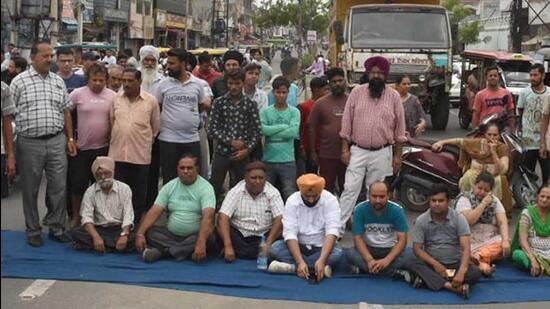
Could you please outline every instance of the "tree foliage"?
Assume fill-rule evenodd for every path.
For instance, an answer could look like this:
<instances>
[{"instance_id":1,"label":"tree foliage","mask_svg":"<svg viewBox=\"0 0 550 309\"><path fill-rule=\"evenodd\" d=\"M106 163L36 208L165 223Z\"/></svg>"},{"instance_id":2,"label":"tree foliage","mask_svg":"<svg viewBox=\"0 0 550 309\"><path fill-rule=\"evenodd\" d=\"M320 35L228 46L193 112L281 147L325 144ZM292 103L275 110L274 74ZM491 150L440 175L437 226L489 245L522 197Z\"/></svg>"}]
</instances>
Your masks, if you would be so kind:
<instances>
[{"instance_id":1,"label":"tree foliage","mask_svg":"<svg viewBox=\"0 0 550 309\"><path fill-rule=\"evenodd\" d=\"M482 28L478 20L467 24L459 28L459 23L465 18L475 13L473 10L462 4L460 0L444 0L443 5L449 13L451 28L453 31L453 39L455 47L458 42L465 44L475 43L479 42L479 34Z\"/></svg>"},{"instance_id":2,"label":"tree foliage","mask_svg":"<svg viewBox=\"0 0 550 309\"><path fill-rule=\"evenodd\" d=\"M278 0L274 2L263 0L260 5L254 18L254 26L261 30L268 30L274 27L284 27L289 26L295 28L297 33L302 35L305 42L307 30L316 30L318 37L327 33L330 20L328 12L329 8L328 2L316 0ZM302 17L302 29L299 29L300 14Z\"/></svg>"},{"instance_id":3,"label":"tree foliage","mask_svg":"<svg viewBox=\"0 0 550 309\"><path fill-rule=\"evenodd\" d=\"M481 28L480 21L474 21L464 26L460 29L459 34L460 41L464 44L472 44L477 43L481 40L479 40L479 35Z\"/></svg>"}]
</instances>

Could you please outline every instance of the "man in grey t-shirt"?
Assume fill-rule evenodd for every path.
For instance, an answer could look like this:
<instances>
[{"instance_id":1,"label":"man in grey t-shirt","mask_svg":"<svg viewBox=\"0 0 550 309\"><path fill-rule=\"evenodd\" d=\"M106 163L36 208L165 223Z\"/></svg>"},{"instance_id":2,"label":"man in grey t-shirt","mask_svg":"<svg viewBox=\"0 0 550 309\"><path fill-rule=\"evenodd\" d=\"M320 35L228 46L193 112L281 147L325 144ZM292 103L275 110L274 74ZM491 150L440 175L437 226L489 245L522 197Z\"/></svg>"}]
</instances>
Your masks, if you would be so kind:
<instances>
[{"instance_id":1,"label":"man in grey t-shirt","mask_svg":"<svg viewBox=\"0 0 550 309\"><path fill-rule=\"evenodd\" d=\"M438 290L445 288L460 295L467 299L469 295L469 284L474 284L479 280L481 273L478 267L474 265L470 266L470 231L468 223L462 214L453 209L449 208L449 190L444 184L435 184L430 195L430 209L417 218L413 231L413 249L416 257L409 259L405 264L405 268L417 277L412 282L415 287L425 284L430 290Z\"/></svg>"},{"instance_id":2,"label":"man in grey t-shirt","mask_svg":"<svg viewBox=\"0 0 550 309\"><path fill-rule=\"evenodd\" d=\"M165 184L176 177L177 163L183 154L194 154L197 158L201 157L199 132L200 120L200 113L204 96L204 90L201 84L196 81L186 69L189 60L191 56L185 49L175 48L168 51L167 68L169 76L156 84L152 92L162 106L160 134L158 138L160 142L161 164L163 183Z\"/></svg>"}]
</instances>

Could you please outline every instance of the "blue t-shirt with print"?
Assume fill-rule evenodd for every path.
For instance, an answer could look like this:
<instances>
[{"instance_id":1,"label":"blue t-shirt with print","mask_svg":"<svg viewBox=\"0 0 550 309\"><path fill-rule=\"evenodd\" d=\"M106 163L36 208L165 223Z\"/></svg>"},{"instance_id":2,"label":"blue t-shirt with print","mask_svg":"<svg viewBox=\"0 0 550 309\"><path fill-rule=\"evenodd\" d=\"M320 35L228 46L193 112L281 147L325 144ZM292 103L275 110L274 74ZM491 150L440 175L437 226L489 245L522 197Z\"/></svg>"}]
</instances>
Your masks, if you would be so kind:
<instances>
[{"instance_id":1,"label":"blue t-shirt with print","mask_svg":"<svg viewBox=\"0 0 550 309\"><path fill-rule=\"evenodd\" d=\"M376 213L368 200L357 205L354 214L352 232L354 236L363 235L366 244L371 247L390 248L396 245L398 241L397 232L407 233L408 229L408 225L406 216L402 207L394 202L388 201L384 211L379 217Z\"/></svg>"}]
</instances>

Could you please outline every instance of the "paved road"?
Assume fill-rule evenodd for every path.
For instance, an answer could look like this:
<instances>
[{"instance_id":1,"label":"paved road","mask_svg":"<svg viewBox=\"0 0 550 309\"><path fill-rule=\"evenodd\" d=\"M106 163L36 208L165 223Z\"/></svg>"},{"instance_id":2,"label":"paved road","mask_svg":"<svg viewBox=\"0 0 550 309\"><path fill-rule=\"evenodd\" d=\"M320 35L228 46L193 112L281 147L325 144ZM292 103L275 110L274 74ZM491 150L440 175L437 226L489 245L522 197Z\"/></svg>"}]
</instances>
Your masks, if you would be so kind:
<instances>
[{"instance_id":1,"label":"paved road","mask_svg":"<svg viewBox=\"0 0 550 309\"><path fill-rule=\"evenodd\" d=\"M34 280L1 278L1 308L146 308L223 308L227 309L258 308L268 309L273 308L301 308L306 309L343 308L381 308L380 306L354 305L334 305L284 301L256 300L199 293L124 285L104 283L72 282L56 281L42 296L32 300L25 301L20 299L19 294L32 284ZM25 230L22 210L20 189L16 188L8 198L2 199L1 214L1 230ZM456 111L452 111L448 129L444 131L435 131L429 130L425 136L426 138L435 139L458 136L462 136L465 132L459 128L456 116ZM527 309L548 307L550 303L496 304L473 306L467 308L522 308ZM41 216L45 215L45 209L43 205L45 186L43 182L39 195ZM437 308L442 306L383 306L387 308ZM351 238L349 234L343 239L344 246L350 246ZM418 214L409 212L408 215L411 225ZM277 70L279 62L275 60L273 64Z\"/></svg>"}]
</instances>

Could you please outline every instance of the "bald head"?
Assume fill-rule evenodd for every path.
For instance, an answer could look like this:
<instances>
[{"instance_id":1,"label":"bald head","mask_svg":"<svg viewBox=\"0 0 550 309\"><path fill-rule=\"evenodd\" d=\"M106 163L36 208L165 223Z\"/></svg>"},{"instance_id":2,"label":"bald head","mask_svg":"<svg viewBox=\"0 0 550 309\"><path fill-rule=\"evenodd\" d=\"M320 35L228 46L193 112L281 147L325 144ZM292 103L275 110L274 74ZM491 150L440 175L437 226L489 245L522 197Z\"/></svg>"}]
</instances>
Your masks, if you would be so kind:
<instances>
[{"instance_id":1,"label":"bald head","mask_svg":"<svg viewBox=\"0 0 550 309\"><path fill-rule=\"evenodd\" d=\"M369 198L371 206L374 208L375 212L383 212L388 202L388 197L389 187L385 182L379 181L372 183L369 187Z\"/></svg>"}]
</instances>

